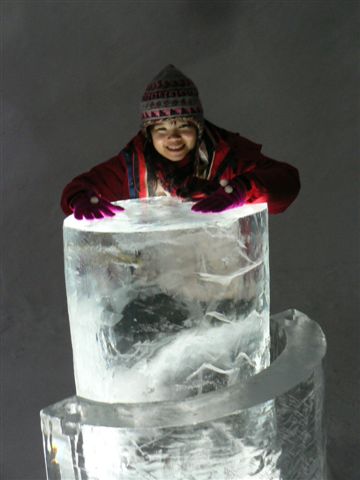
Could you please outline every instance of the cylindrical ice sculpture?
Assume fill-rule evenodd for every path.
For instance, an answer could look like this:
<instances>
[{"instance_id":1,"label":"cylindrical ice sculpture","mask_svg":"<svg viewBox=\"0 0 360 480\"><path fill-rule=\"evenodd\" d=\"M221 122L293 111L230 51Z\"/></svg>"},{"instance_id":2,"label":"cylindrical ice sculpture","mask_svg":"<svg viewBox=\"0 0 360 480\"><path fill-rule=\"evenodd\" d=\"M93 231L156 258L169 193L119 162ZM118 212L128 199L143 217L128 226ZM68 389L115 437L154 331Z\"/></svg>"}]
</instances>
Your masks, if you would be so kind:
<instances>
[{"instance_id":1,"label":"cylindrical ice sculpture","mask_svg":"<svg viewBox=\"0 0 360 480\"><path fill-rule=\"evenodd\" d=\"M192 212L190 203L167 197L121 202L126 211L115 218L96 221L78 221L69 216L64 223L65 265L67 295L73 350L76 387L78 396L102 402L142 402L184 398L234 384L258 372L269 364L269 296L267 208L265 204L234 209L217 215L205 215Z\"/></svg>"},{"instance_id":2,"label":"cylindrical ice sculpture","mask_svg":"<svg viewBox=\"0 0 360 480\"><path fill-rule=\"evenodd\" d=\"M321 363L325 353L325 338L319 326L298 311L290 310L269 319L269 289L267 212L266 205L246 206L218 214L201 215L191 211L191 204L170 197L123 201L125 213L111 219L78 222L71 216L64 222L65 270L77 395L46 408L41 413L45 457L48 480L250 480L327 480L323 419L323 380Z\"/></svg>"}]
</instances>

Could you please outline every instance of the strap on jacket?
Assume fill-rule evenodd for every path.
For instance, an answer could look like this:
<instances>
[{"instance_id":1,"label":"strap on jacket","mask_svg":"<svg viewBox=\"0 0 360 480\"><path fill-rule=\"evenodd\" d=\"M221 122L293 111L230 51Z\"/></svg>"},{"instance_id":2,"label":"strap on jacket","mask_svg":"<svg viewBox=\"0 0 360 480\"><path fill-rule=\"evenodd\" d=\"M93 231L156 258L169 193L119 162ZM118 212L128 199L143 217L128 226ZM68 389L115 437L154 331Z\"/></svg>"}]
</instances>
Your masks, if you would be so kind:
<instances>
[{"instance_id":1,"label":"strap on jacket","mask_svg":"<svg viewBox=\"0 0 360 480\"><path fill-rule=\"evenodd\" d=\"M137 164L138 164L137 159L137 154L135 149L126 148L122 152L124 156L127 168L127 173L130 199L138 198L139 186L139 178Z\"/></svg>"}]
</instances>

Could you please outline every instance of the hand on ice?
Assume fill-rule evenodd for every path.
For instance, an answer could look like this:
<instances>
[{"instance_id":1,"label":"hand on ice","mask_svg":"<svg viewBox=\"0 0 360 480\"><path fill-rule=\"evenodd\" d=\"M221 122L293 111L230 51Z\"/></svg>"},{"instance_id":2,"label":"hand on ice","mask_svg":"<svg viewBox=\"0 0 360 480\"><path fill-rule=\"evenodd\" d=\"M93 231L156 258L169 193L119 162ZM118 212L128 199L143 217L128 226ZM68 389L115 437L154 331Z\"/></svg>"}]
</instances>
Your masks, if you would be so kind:
<instances>
[{"instance_id":1,"label":"hand on ice","mask_svg":"<svg viewBox=\"0 0 360 480\"><path fill-rule=\"evenodd\" d=\"M195 201L204 198L213 193L218 189L218 182L199 178L197 177L191 177L186 183L179 188L176 192L179 197L186 198L190 198Z\"/></svg>"},{"instance_id":2,"label":"hand on ice","mask_svg":"<svg viewBox=\"0 0 360 480\"><path fill-rule=\"evenodd\" d=\"M229 182L226 180L220 180L221 187L217 189L217 190L206 198L195 203L192 208L193 211L206 213L211 212L220 212L235 207L242 206L245 202L247 190L246 184L238 177Z\"/></svg>"},{"instance_id":3,"label":"hand on ice","mask_svg":"<svg viewBox=\"0 0 360 480\"><path fill-rule=\"evenodd\" d=\"M71 203L72 211L73 209L74 216L78 221L84 218L89 220L92 219L100 219L106 217L110 217L114 216L117 212L124 211L124 208L111 204L109 201L93 192L84 192L75 197L75 198Z\"/></svg>"}]
</instances>

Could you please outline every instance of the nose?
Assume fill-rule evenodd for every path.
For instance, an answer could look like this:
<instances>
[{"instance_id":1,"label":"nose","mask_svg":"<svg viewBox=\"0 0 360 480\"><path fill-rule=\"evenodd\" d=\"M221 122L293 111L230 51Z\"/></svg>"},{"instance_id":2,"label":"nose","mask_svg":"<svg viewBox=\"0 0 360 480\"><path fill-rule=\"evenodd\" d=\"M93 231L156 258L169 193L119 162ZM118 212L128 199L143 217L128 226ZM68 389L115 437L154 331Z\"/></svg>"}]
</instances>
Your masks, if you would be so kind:
<instances>
[{"instance_id":1,"label":"nose","mask_svg":"<svg viewBox=\"0 0 360 480\"><path fill-rule=\"evenodd\" d=\"M169 132L169 138L179 138L181 137L179 131L176 129L174 129Z\"/></svg>"}]
</instances>

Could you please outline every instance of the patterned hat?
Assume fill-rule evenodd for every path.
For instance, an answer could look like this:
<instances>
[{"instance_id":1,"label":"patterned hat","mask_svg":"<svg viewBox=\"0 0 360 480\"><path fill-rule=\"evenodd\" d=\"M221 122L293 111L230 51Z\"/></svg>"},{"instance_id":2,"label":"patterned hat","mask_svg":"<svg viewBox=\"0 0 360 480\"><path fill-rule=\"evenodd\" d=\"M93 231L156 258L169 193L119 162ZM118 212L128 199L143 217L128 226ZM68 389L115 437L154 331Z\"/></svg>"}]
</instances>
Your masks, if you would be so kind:
<instances>
[{"instance_id":1,"label":"patterned hat","mask_svg":"<svg viewBox=\"0 0 360 480\"><path fill-rule=\"evenodd\" d=\"M141 125L143 129L160 120L175 118L191 117L201 133L203 128L203 111L197 88L194 83L171 64L165 67L150 83L147 87L141 101Z\"/></svg>"}]
</instances>

